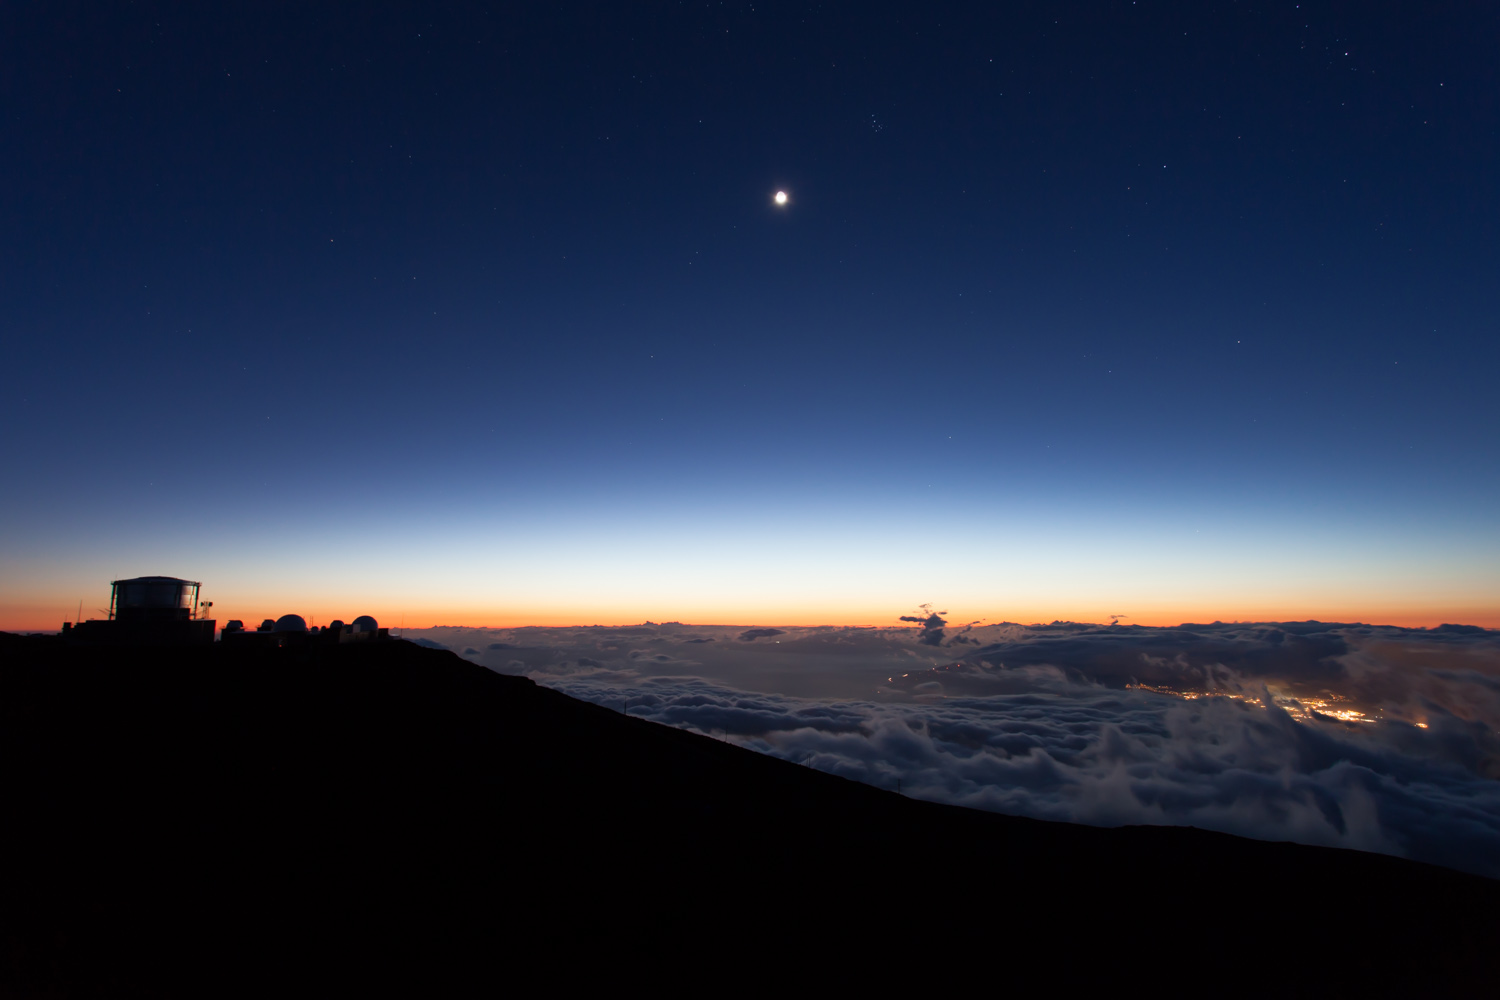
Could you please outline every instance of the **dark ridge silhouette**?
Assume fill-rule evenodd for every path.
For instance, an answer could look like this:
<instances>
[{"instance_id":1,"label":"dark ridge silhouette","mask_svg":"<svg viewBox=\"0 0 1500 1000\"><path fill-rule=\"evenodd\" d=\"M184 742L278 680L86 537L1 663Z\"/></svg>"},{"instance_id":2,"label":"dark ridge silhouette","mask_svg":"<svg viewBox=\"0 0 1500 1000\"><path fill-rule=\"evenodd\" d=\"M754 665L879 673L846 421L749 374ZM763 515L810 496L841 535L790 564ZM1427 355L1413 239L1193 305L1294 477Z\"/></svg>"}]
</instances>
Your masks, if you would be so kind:
<instances>
[{"instance_id":1,"label":"dark ridge silhouette","mask_svg":"<svg viewBox=\"0 0 1500 1000\"><path fill-rule=\"evenodd\" d=\"M1500 883L1385 856L1248 840L1186 828L1095 828L1014 818L925 803L611 711L411 643L105 649L72 647L50 638L0 635L0 788L6 807L0 914L0 994L8 996L453 995L518 987L853 989L902 984L942 989L976 978L994 989L1089 983L1161 993L1485 993L1492 984L1500 932Z\"/></svg>"}]
</instances>

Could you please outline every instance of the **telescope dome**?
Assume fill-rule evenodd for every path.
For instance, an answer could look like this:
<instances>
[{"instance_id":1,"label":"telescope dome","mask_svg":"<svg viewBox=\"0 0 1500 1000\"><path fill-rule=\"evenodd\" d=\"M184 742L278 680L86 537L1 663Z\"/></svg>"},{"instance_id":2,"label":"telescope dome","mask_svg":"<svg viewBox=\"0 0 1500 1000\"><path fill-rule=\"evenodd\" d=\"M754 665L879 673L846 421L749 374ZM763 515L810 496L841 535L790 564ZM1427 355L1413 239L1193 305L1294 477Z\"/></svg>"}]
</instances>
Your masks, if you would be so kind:
<instances>
[{"instance_id":1,"label":"telescope dome","mask_svg":"<svg viewBox=\"0 0 1500 1000\"><path fill-rule=\"evenodd\" d=\"M293 614L286 614L277 619L274 625L273 632L307 632L308 630L305 620L299 615Z\"/></svg>"},{"instance_id":2,"label":"telescope dome","mask_svg":"<svg viewBox=\"0 0 1500 1000\"><path fill-rule=\"evenodd\" d=\"M379 629L375 618L367 615L363 615L355 618L352 624L354 632L373 632Z\"/></svg>"}]
</instances>

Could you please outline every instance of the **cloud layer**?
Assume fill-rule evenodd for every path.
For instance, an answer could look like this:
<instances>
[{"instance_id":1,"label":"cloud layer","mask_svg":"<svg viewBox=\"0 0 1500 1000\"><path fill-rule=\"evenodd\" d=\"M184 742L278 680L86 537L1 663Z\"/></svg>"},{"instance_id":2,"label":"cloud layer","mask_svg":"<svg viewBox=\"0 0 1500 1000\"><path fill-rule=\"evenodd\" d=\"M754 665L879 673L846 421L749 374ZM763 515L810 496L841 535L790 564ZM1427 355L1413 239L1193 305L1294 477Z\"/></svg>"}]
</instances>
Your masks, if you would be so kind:
<instances>
[{"instance_id":1,"label":"cloud layer","mask_svg":"<svg viewBox=\"0 0 1500 1000\"><path fill-rule=\"evenodd\" d=\"M933 641L942 626L923 615L912 629L758 629L657 625L617 629L426 630L421 634L500 670L522 673L581 698L739 743L773 755L915 796L1014 814L1098 824L1184 824L1256 837L1382 851L1500 878L1500 633L1452 626L1429 630L1319 623L1185 625L1171 629L1073 624L971 626Z\"/></svg>"}]
</instances>

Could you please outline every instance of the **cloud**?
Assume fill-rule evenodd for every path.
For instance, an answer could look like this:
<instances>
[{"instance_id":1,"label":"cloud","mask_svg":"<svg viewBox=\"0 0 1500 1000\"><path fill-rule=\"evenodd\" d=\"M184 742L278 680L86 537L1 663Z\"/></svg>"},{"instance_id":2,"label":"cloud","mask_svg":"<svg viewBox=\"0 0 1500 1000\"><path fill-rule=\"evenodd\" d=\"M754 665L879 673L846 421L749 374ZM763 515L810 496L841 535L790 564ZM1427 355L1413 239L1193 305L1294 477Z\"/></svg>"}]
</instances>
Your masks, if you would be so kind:
<instances>
[{"instance_id":1,"label":"cloud","mask_svg":"<svg viewBox=\"0 0 1500 1000\"><path fill-rule=\"evenodd\" d=\"M942 646L944 636L944 626L948 623L940 616L948 612L933 612L930 604L924 604L919 606L923 614L899 616L899 621L917 623L921 625L921 629L917 639L918 644L933 646Z\"/></svg>"},{"instance_id":2,"label":"cloud","mask_svg":"<svg viewBox=\"0 0 1500 1000\"><path fill-rule=\"evenodd\" d=\"M786 634L784 630L773 628L757 628L755 629L748 629L740 633L737 638L741 641L748 642L756 640L754 639Z\"/></svg>"},{"instance_id":3,"label":"cloud","mask_svg":"<svg viewBox=\"0 0 1500 1000\"><path fill-rule=\"evenodd\" d=\"M938 647L926 639L948 623L927 607L914 628L759 628L667 625L602 628L443 631L448 642L505 645L481 661L607 706L629 701L631 714L715 735L775 756L923 798L1022 815L1098 824L1187 824L1249 836L1381 851L1500 877L1500 632L1469 627L1426 630L1323 622L1189 624L1171 628L1057 622L1032 626L972 623ZM777 636L775 644L731 641L749 633Z\"/></svg>"},{"instance_id":4,"label":"cloud","mask_svg":"<svg viewBox=\"0 0 1500 1000\"><path fill-rule=\"evenodd\" d=\"M1337 679L1341 671L1334 658L1350 651L1348 637L1320 623L1226 626L1217 623L1208 626L1188 625L1170 628L1117 625L1105 626L1049 625L1030 635L985 646L971 655L987 662L1006 665L1057 664L1073 675L1116 687L1134 683L1193 685L1197 689L1214 687L1223 670L1246 677L1293 676L1312 681Z\"/></svg>"},{"instance_id":5,"label":"cloud","mask_svg":"<svg viewBox=\"0 0 1500 1000\"><path fill-rule=\"evenodd\" d=\"M1053 675L1031 693L945 700L937 703L822 702L735 691L695 678L647 678L629 689L631 714L729 739L775 756L922 798L1025 816L1106 825L1137 824L1191 825L1254 837L1386 852L1500 877L1500 783L1479 773L1448 745L1468 743L1472 762L1474 733L1461 727L1434 727L1426 731L1394 722L1366 731L1338 723L1299 722L1272 701L1269 708L1230 698L1186 700L1148 691L1118 692L1074 685ZM551 680L567 693L605 705L620 705L619 686L599 680ZM1384 728L1400 726L1403 740L1391 740Z\"/></svg>"}]
</instances>

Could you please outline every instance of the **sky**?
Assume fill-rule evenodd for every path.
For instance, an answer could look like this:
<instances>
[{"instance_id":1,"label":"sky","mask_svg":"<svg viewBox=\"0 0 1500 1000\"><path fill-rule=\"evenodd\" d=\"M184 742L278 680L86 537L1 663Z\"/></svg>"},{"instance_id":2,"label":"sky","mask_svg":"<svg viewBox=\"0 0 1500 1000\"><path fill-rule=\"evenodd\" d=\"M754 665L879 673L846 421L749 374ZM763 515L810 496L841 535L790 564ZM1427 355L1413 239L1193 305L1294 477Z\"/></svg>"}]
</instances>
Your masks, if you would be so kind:
<instances>
[{"instance_id":1,"label":"sky","mask_svg":"<svg viewBox=\"0 0 1500 1000\"><path fill-rule=\"evenodd\" d=\"M49 629L107 606L110 579L158 573L200 580L219 620L299 613L318 623L370 613L389 625L888 624L925 601L963 621L1323 621L1500 626L1500 395L1496 395L1500 72L1491 52L1500 12L1474 3L1117 3L1068 4L400 4L25 4L0 14L0 428L0 629Z\"/></svg>"}]
</instances>

